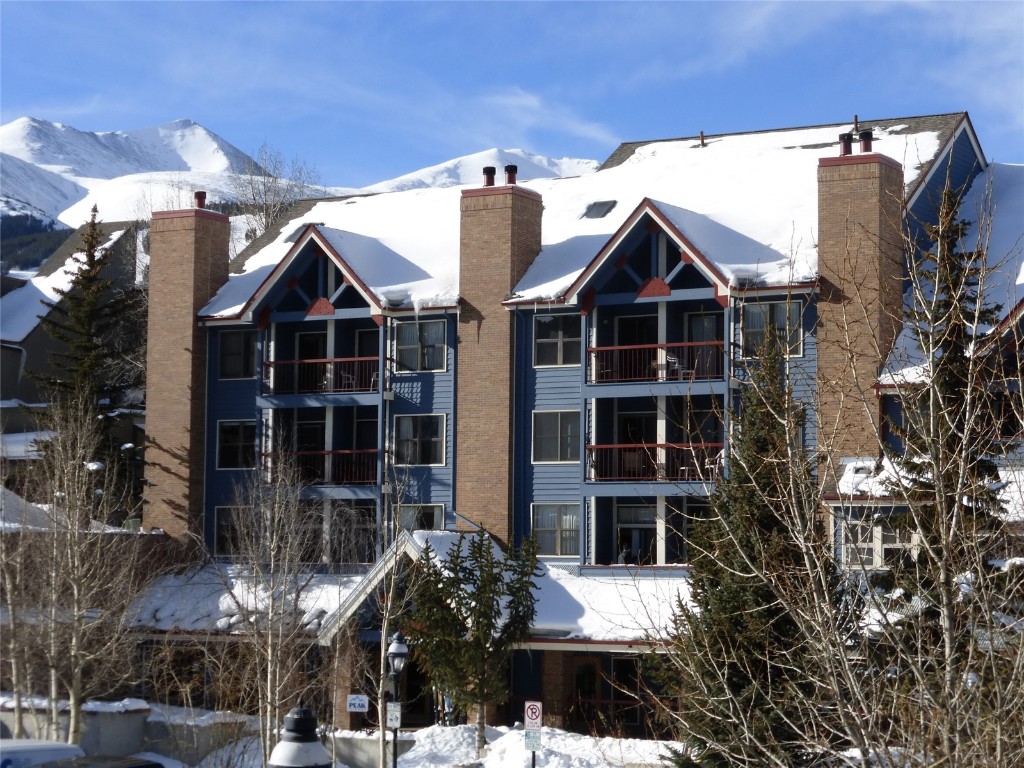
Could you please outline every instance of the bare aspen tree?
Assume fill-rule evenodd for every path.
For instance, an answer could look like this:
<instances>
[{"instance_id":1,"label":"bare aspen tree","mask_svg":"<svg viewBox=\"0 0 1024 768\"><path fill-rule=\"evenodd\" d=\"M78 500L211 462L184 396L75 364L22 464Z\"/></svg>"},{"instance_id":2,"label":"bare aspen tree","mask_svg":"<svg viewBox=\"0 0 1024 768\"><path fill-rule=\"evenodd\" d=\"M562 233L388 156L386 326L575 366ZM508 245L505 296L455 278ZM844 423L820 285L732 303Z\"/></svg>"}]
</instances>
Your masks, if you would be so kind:
<instances>
[{"instance_id":1,"label":"bare aspen tree","mask_svg":"<svg viewBox=\"0 0 1024 768\"><path fill-rule=\"evenodd\" d=\"M260 723L260 737L265 760L273 749L288 709L312 698L317 684L308 671L315 639L308 626L309 597L317 585L317 568L324 558L324 530L322 510L302 500L303 483L297 465L283 454L277 454L264 470L254 473L247 485L239 489L233 540L227 549L233 561L219 564L226 592L235 603L238 620L233 630L245 640L236 647L253 690Z\"/></svg>"},{"instance_id":2,"label":"bare aspen tree","mask_svg":"<svg viewBox=\"0 0 1024 768\"><path fill-rule=\"evenodd\" d=\"M287 162L279 151L264 143L257 150L255 157L247 160L245 171L233 177L233 190L236 200L242 207L246 222L246 240L250 241L263 234L271 223L278 217L286 206L297 200L316 195L319 184L319 174L313 167L297 158Z\"/></svg>"},{"instance_id":3,"label":"bare aspen tree","mask_svg":"<svg viewBox=\"0 0 1024 768\"><path fill-rule=\"evenodd\" d=\"M59 714L62 700L69 704L68 741L80 740L82 706L87 698L114 695L133 673L134 641L129 632L132 607L149 569L145 535L105 525L122 503L117 458L102 451L104 436L99 425L99 414L86 394L57 397L40 421L51 435L33 472L36 497L49 499L48 518L41 530L22 532L13 548L4 551L4 596L12 618L8 647L17 650L11 661L26 694L44 690L50 711L45 730L51 739L60 737Z\"/></svg>"},{"instance_id":4,"label":"bare aspen tree","mask_svg":"<svg viewBox=\"0 0 1024 768\"><path fill-rule=\"evenodd\" d=\"M378 768L386 768L390 764L386 747L388 737L385 721L387 702L400 696L401 680L391 680L387 653L391 639L401 628L403 619L411 608L416 588L409 580L411 570L408 553L399 546L401 534L405 531L401 518L401 507L409 485L408 477L395 468L393 458L389 453L385 471L385 491L378 521L380 544L384 554L376 566L384 568L384 575L376 589L376 624L380 630L380 642L375 667L370 676L376 695L379 722L378 735ZM391 748L396 751L399 746L395 742Z\"/></svg>"}]
</instances>

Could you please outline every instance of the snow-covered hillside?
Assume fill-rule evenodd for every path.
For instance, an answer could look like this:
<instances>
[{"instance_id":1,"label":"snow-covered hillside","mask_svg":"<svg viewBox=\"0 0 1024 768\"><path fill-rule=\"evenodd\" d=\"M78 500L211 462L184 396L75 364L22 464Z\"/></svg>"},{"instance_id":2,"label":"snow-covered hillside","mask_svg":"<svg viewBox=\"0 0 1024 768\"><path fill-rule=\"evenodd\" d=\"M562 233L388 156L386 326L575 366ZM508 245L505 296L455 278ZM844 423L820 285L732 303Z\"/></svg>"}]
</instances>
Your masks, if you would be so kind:
<instances>
[{"instance_id":1,"label":"snow-covered hillside","mask_svg":"<svg viewBox=\"0 0 1024 768\"><path fill-rule=\"evenodd\" d=\"M136 217L147 199L142 197L125 202L121 185L107 186L111 180L142 174L164 174L146 182L151 200L161 201L176 194L179 187L196 188L205 178L191 178L194 174L215 175L226 180L217 186L227 188L228 174L243 172L250 161L247 155L216 134L190 120L179 120L162 125L133 131L84 132L67 125L30 118L20 118L0 127L0 213L24 213L76 227L86 220L80 209L88 211L94 203L102 209L102 218L109 221Z\"/></svg>"},{"instance_id":2,"label":"snow-covered hillside","mask_svg":"<svg viewBox=\"0 0 1024 768\"><path fill-rule=\"evenodd\" d=\"M149 211L190 205L193 190L206 189L211 202L233 201L232 175L243 172L250 161L247 155L216 134L190 120L179 120L159 126L130 131L87 133L66 125L25 117L0 127L0 214L26 214L75 228L85 222L92 206L97 205L102 221L118 221L145 217ZM521 180L578 175L595 171L598 162L568 158L552 159L518 149L504 150L492 149L458 158L359 190L347 187L322 187L318 191L325 196L480 183L482 166L496 166L500 184L504 165L517 164ZM317 158L307 158L314 168Z\"/></svg>"},{"instance_id":3,"label":"snow-covered hillside","mask_svg":"<svg viewBox=\"0 0 1024 768\"><path fill-rule=\"evenodd\" d=\"M554 159L530 153L520 149L489 149L452 160L366 187L365 192L385 192L432 187L444 187L468 184L479 184L482 177L482 168L489 166L497 168L497 183L503 183L503 170L506 165L516 165L518 169L518 179L524 181L545 178L575 176L593 172L599 165L596 161L570 158Z\"/></svg>"},{"instance_id":4,"label":"snow-covered hillside","mask_svg":"<svg viewBox=\"0 0 1024 768\"><path fill-rule=\"evenodd\" d=\"M129 174L151 171L172 171L243 172L249 159L244 153L214 133L190 120L177 120L163 125L131 131L84 132L67 125L30 118L20 118L0 127L0 146L4 153L68 177L108 179Z\"/></svg>"}]
</instances>

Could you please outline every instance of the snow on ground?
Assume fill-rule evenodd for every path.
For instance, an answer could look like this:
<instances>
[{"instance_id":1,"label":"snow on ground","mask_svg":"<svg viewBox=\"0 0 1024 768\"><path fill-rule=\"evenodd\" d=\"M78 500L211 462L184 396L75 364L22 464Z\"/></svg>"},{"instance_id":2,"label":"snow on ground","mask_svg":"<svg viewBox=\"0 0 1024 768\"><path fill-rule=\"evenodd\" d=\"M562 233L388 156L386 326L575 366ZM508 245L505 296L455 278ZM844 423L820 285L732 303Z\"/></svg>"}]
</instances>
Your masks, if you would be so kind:
<instances>
[{"instance_id":1,"label":"snow on ground","mask_svg":"<svg viewBox=\"0 0 1024 768\"><path fill-rule=\"evenodd\" d=\"M524 731L517 727L486 728L487 756L478 760L475 747L476 729L472 724L450 727L436 726L400 733L399 740L416 742L398 760L398 768L450 768L479 762L480 768L529 768L532 754L525 747ZM536 752L536 767L541 768L624 768L628 766L659 766L669 747L680 749L681 743L652 740L587 736L546 727L541 730L541 749ZM89 702L89 711L122 712L150 708L150 721L208 726L214 723L250 721L253 732L258 728L254 718L230 712L212 711L152 704L136 699L126 699L119 702ZM257 735L253 735L236 741L210 753L197 764L194 768L264 768ZM166 768L189 768L173 757L151 752L136 755L161 763ZM380 733L372 731L337 731L335 737L377 740ZM12 707L11 694L0 693L0 709ZM45 708L45 698L23 699L23 703ZM348 768L342 763L337 763L335 768Z\"/></svg>"},{"instance_id":2,"label":"snow on ground","mask_svg":"<svg viewBox=\"0 0 1024 768\"><path fill-rule=\"evenodd\" d=\"M483 768L530 768L532 753L525 748L524 731L515 729L488 727L486 736L488 744L487 756L478 760L475 747L476 733L475 726L463 725L451 727L433 726L413 732L400 734L400 741L414 740L415 744L397 759L399 768L446 768L477 763ZM635 739L595 738L551 728L542 728L542 747L536 754L536 765L540 768L623 768L628 765L659 766L669 744L679 749L679 743ZM208 755L196 768L260 768L262 764L257 738L253 737L238 741ZM352 738L378 739L377 733L363 732L357 733L345 732L337 735ZM337 768L345 764L337 763Z\"/></svg>"}]
</instances>

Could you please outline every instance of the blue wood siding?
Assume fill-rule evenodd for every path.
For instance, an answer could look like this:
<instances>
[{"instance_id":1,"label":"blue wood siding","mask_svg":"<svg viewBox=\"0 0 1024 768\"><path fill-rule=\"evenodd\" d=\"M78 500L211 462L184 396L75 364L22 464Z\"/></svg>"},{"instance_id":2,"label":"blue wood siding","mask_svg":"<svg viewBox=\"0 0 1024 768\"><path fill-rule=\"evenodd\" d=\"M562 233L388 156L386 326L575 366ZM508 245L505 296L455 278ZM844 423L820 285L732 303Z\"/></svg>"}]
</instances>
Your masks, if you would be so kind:
<instances>
[{"instance_id":1,"label":"blue wood siding","mask_svg":"<svg viewBox=\"0 0 1024 768\"><path fill-rule=\"evenodd\" d=\"M388 450L394 450L394 425L396 416L438 414L445 418L444 466L396 466L397 490L402 496L398 503L409 504L443 504L447 515L452 510L455 467L455 449L454 430L456 363L455 342L458 324L456 314L444 315L446 322L445 336L446 340L445 370L395 373L390 381L394 399L385 405L388 431L392 436ZM394 332L391 327L389 337L393 342ZM433 316L424 319L439 319Z\"/></svg>"},{"instance_id":2,"label":"blue wood siding","mask_svg":"<svg viewBox=\"0 0 1024 768\"><path fill-rule=\"evenodd\" d=\"M251 470L222 470L217 468L218 423L224 421L254 421L259 431L261 414L256 405L259 383L258 378L221 380L218 375L221 333L233 330L255 330L251 325L218 326L209 330L207 370L206 446L205 465L203 533L206 541L212 547L214 532L214 509L219 506L234 506L237 502L239 489L245 486L251 476Z\"/></svg>"},{"instance_id":3,"label":"blue wood siding","mask_svg":"<svg viewBox=\"0 0 1024 768\"><path fill-rule=\"evenodd\" d=\"M581 388L583 374L581 365L534 366L534 319L537 315L556 314L529 310L518 310L515 319L516 341L515 356L514 451L513 528L515 537L519 539L531 530L532 503L580 503L582 468L581 462L553 463L533 463L533 414L538 411L566 411L579 413L583 429ZM581 360L583 342L581 337Z\"/></svg>"}]
</instances>

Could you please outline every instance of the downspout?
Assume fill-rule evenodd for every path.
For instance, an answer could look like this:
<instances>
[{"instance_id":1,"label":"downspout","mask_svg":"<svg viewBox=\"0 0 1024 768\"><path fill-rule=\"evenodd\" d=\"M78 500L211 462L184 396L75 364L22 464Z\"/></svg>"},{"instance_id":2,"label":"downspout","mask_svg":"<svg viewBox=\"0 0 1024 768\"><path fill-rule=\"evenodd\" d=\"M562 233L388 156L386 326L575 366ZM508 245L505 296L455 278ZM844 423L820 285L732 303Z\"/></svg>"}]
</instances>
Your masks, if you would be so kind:
<instances>
[{"instance_id":1,"label":"downspout","mask_svg":"<svg viewBox=\"0 0 1024 768\"><path fill-rule=\"evenodd\" d=\"M378 428L378 441L380 461L378 463L378 484L380 491L378 498L378 518L379 530L386 532L390 530L387 526L389 521L385 519L385 513L391 513L394 506L394 498L389 508L387 502L388 494L384 491L391 483L390 437L391 407L393 392L390 388L391 380L389 361L390 337L393 319L385 315L378 341L378 356L381 368L379 377L380 395L380 416ZM386 536L382 536L379 545L378 557L387 549L384 545ZM392 392L391 399L384 394L390 391Z\"/></svg>"},{"instance_id":2,"label":"downspout","mask_svg":"<svg viewBox=\"0 0 1024 768\"><path fill-rule=\"evenodd\" d=\"M518 502L522 497L522 489L525 481L523 463L518 456L518 437L522 423L517 395L519 391L525 391L525 365L519 365L518 351L520 347L520 330L524 320L523 313L516 309L510 309L514 317L512 353L515 374L512 378L512 386L510 394L510 406L512 410L511 439L511 457L513 464L513 485L510 496L511 504L512 525L510 546L525 543L527 531L532 532L532 513L525 517L517 514L519 509ZM517 520L521 521L517 527Z\"/></svg>"},{"instance_id":3,"label":"downspout","mask_svg":"<svg viewBox=\"0 0 1024 768\"><path fill-rule=\"evenodd\" d=\"M208 497L207 487L210 480L210 474L208 462L211 460L209 447L211 436L214 440L219 441L216 424L211 425L209 421L209 404L211 388L211 368L213 364L213 356L209 339L211 332L209 328L200 326L207 337L206 351L207 357L205 368L205 393L203 405L203 420L204 430L202 472L202 519L201 523L202 539L202 548L208 552L208 545L212 542L215 546L215 520L211 519L207 505ZM217 336L217 349L218 357L221 341L219 330ZM199 323L198 318L193 318L193 322ZM216 441L213 454L216 456Z\"/></svg>"},{"instance_id":4,"label":"downspout","mask_svg":"<svg viewBox=\"0 0 1024 768\"><path fill-rule=\"evenodd\" d=\"M452 340L451 368L452 382L452 398L450 426L445 431L446 441L451 441L452 450L451 475L451 492L450 507L453 517L457 515L456 510L458 505L457 492L457 477L459 460L457 436L455 432L458 422L457 418L459 389L458 382L458 350L460 334L461 310L461 300L455 303L453 330L447 330Z\"/></svg>"}]
</instances>

